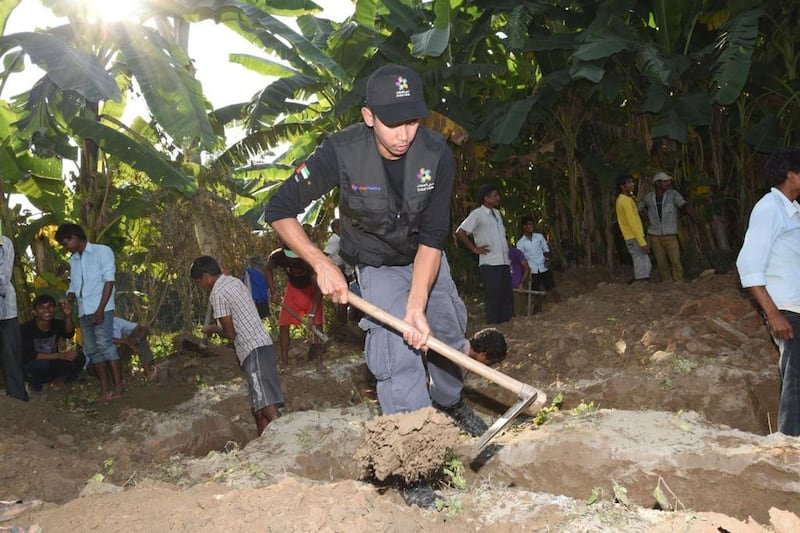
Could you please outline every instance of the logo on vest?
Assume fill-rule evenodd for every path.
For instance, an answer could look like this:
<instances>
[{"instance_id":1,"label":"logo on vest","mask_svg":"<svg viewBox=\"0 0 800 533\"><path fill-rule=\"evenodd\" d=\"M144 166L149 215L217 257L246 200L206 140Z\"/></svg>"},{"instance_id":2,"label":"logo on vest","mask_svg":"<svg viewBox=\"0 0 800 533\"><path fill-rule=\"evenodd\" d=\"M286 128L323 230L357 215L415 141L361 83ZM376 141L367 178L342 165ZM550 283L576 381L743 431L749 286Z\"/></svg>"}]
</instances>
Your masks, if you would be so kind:
<instances>
[{"instance_id":1,"label":"logo on vest","mask_svg":"<svg viewBox=\"0 0 800 533\"><path fill-rule=\"evenodd\" d=\"M410 91L408 87L408 82L407 78L400 76L398 78L395 82L397 89L395 96L397 98L407 97L411 95Z\"/></svg>"},{"instance_id":2,"label":"logo on vest","mask_svg":"<svg viewBox=\"0 0 800 533\"><path fill-rule=\"evenodd\" d=\"M430 169L423 168L422 166L416 176L419 181L416 187L417 192L424 192L428 191L433 190L434 186L433 177Z\"/></svg>"},{"instance_id":3,"label":"logo on vest","mask_svg":"<svg viewBox=\"0 0 800 533\"><path fill-rule=\"evenodd\" d=\"M375 185L369 186L365 185L351 184L350 189L354 192L379 192L383 189L379 186Z\"/></svg>"}]
</instances>

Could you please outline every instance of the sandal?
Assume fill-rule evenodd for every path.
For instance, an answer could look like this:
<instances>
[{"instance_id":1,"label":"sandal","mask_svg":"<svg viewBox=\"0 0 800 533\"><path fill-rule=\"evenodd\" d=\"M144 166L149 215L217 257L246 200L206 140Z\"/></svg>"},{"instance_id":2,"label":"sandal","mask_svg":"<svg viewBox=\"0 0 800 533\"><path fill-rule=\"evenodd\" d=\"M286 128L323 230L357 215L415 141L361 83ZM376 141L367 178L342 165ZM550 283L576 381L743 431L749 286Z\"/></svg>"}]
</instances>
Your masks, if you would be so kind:
<instances>
[{"instance_id":1,"label":"sandal","mask_svg":"<svg viewBox=\"0 0 800 533\"><path fill-rule=\"evenodd\" d=\"M0 533L42 533L42 528L37 524L29 526L16 526L4 527L0 526Z\"/></svg>"},{"instance_id":2,"label":"sandal","mask_svg":"<svg viewBox=\"0 0 800 533\"><path fill-rule=\"evenodd\" d=\"M10 520L33 508L38 507L44 503L40 500L18 500L14 501L0 501L0 522Z\"/></svg>"}]
</instances>

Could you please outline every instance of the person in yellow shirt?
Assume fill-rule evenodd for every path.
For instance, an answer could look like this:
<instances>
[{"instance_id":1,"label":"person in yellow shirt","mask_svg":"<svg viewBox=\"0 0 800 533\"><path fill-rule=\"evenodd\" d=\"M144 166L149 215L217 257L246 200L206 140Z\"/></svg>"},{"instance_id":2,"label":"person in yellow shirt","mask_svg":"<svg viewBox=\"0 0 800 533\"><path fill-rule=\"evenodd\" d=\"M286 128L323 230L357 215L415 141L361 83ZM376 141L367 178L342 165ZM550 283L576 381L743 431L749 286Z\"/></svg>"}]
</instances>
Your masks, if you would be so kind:
<instances>
[{"instance_id":1,"label":"person in yellow shirt","mask_svg":"<svg viewBox=\"0 0 800 533\"><path fill-rule=\"evenodd\" d=\"M618 223L627 248L633 261L634 275L631 283L639 281L649 281L652 266L649 256L649 247L645 237L643 225L635 201L632 197L634 182L632 176L625 174L620 174L616 180L616 189L617 195L615 207Z\"/></svg>"}]
</instances>

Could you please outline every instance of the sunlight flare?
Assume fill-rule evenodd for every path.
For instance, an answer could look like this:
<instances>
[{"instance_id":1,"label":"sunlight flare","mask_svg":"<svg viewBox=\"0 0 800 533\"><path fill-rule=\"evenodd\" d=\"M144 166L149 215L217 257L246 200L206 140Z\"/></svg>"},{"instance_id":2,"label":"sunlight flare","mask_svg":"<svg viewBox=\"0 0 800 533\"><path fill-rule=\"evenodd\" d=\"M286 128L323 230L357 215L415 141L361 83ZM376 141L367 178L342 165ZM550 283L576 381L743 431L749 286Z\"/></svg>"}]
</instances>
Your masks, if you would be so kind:
<instances>
[{"instance_id":1,"label":"sunlight flare","mask_svg":"<svg viewBox=\"0 0 800 533\"><path fill-rule=\"evenodd\" d=\"M116 0L112 1L106 0L82 0L87 10L89 16L99 21L114 22L133 20L137 20L137 14L142 6L141 0Z\"/></svg>"}]
</instances>

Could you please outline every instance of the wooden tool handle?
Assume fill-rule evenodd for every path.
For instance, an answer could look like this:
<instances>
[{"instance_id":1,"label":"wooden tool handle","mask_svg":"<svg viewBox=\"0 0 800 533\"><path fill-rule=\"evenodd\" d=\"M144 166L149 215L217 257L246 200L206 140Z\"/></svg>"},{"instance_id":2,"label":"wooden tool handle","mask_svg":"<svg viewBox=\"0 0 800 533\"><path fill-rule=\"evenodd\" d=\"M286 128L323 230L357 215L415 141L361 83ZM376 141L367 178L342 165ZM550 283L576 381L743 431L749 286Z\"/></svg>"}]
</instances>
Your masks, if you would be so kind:
<instances>
[{"instance_id":1,"label":"wooden tool handle","mask_svg":"<svg viewBox=\"0 0 800 533\"><path fill-rule=\"evenodd\" d=\"M294 310L289 307L284 303L282 303L282 308L293 317L297 320L306 325L310 330L314 334L323 342L329 342L329 337L318 328L316 326L312 320L305 320L301 317Z\"/></svg>"},{"instance_id":2,"label":"wooden tool handle","mask_svg":"<svg viewBox=\"0 0 800 533\"><path fill-rule=\"evenodd\" d=\"M432 336L430 336L427 342L428 347L464 368L475 373L488 380L516 394L523 399L540 392L533 387L485 365L473 359ZM390 326L397 331L404 333L413 328L401 319L394 316L349 291L348 302L371 317Z\"/></svg>"},{"instance_id":3,"label":"wooden tool handle","mask_svg":"<svg viewBox=\"0 0 800 533\"><path fill-rule=\"evenodd\" d=\"M209 299L203 324L204 328L212 324L213 317L213 308L211 303ZM204 348L208 346L208 342L210 337L207 333L203 332L203 336L201 341L200 346Z\"/></svg>"}]
</instances>

